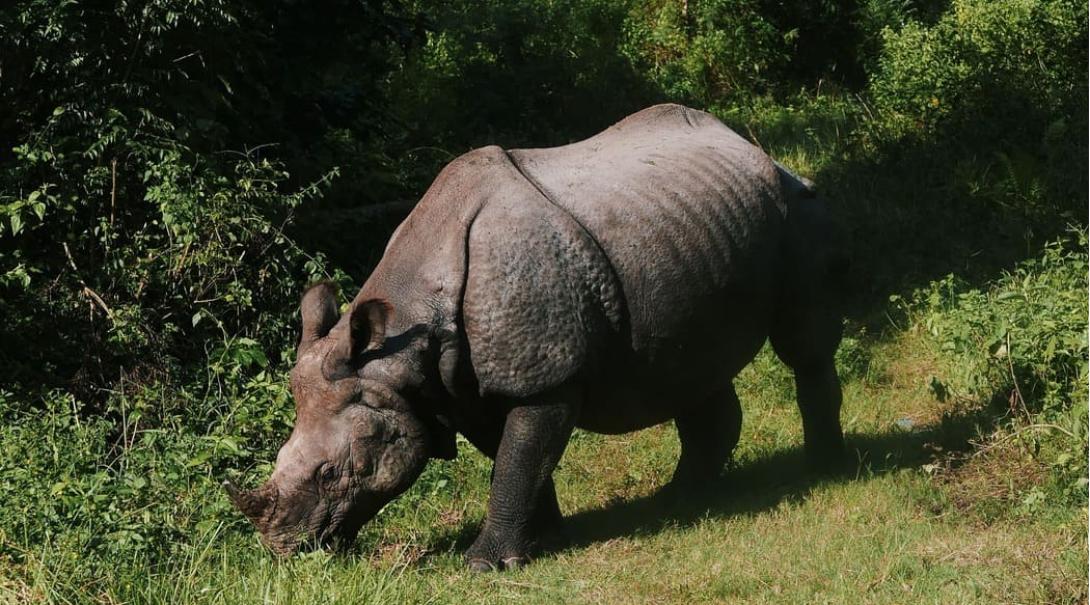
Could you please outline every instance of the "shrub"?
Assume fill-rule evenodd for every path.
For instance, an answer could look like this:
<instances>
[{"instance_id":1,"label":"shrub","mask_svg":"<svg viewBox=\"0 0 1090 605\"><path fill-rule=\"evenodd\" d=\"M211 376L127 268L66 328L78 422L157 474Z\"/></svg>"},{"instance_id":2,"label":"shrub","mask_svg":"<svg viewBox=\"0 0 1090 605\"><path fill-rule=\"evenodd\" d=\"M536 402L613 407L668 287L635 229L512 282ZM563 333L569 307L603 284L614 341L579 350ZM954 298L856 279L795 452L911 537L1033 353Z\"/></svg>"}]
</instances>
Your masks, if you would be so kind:
<instances>
[{"instance_id":1,"label":"shrub","mask_svg":"<svg viewBox=\"0 0 1090 605\"><path fill-rule=\"evenodd\" d=\"M900 114L928 130L953 123L970 127L966 134L975 134L974 142L981 140L1018 140L1027 132L1036 132L1039 120L1075 113L1078 104L1085 108L1087 49L1086 27L1087 9L1085 3L1068 0L957 0L932 26L911 18L901 28L888 27L882 31L883 46L871 84L871 91L880 108Z\"/></svg>"},{"instance_id":2,"label":"shrub","mask_svg":"<svg viewBox=\"0 0 1090 605\"><path fill-rule=\"evenodd\" d=\"M716 0L705 2L649 2L635 7L626 23L624 43L620 50L670 98L681 99L706 107L741 100L741 95L767 89L771 70L782 65L787 59L787 38L760 12L760 2L753 0Z\"/></svg>"},{"instance_id":3,"label":"shrub","mask_svg":"<svg viewBox=\"0 0 1090 605\"><path fill-rule=\"evenodd\" d=\"M40 387L69 389L85 401L101 401L121 375L150 381L177 378L205 360L211 342L242 336L262 343L270 353L294 337L287 328L298 291L307 280L327 273L322 256L302 250L283 232L304 201L318 198L337 172L331 163L299 165L295 149L313 149L315 138L338 124L305 122L297 131L285 128L288 106L268 107L268 94L277 95L277 103L325 102L327 108L358 106L330 101L326 80L298 77L289 95L283 75L273 78L263 60L289 52L290 36L343 3L331 0L309 9L307 19L292 20L295 7L205 0L159 0L141 5L34 0L0 8L0 102L13 109L0 122L0 138L12 145L0 151L0 313L7 319L0 328L0 383L33 396ZM387 13L380 2L357 6L372 18L367 27L341 40L355 49L347 58L388 54L384 45L407 36L405 19ZM295 144L282 148L303 174L315 174L313 184L292 181L274 146L247 147L255 133ZM342 57L327 58L327 63L307 63L307 73L335 71ZM294 50L297 61L310 61L318 51L306 43ZM339 90L346 94L363 79L344 74ZM352 136L364 137L368 128L359 124ZM294 73L297 63L284 64Z\"/></svg>"},{"instance_id":4,"label":"shrub","mask_svg":"<svg viewBox=\"0 0 1090 605\"><path fill-rule=\"evenodd\" d=\"M163 143L138 133L120 113L113 115L111 132L123 139L108 146L112 158L92 152L71 160L53 158L53 154L73 153L47 141L18 147L20 167L38 175L29 193L9 197L0 209L0 236L6 244L0 254L5 293L0 306L12 320L0 328L3 340L16 346L3 352L7 384L69 386L86 395L116 379L120 367L131 373L167 374L181 362L205 359L205 343L221 340L224 335L247 334L274 346L288 337L287 315L304 281L325 273L321 260L300 250L281 230L296 206L319 191L316 185L288 195L277 190L286 175L274 162L248 157L219 166L209 166L180 145ZM126 171L125 185L113 172Z\"/></svg>"},{"instance_id":5,"label":"shrub","mask_svg":"<svg viewBox=\"0 0 1090 605\"><path fill-rule=\"evenodd\" d=\"M386 88L399 119L407 125L407 160L399 165L405 170L416 170L417 185L422 191L443 163L472 147L493 144L508 146L537 146L563 144L592 134L604 126L651 103L654 96L616 48L630 3L626 0L561 0L549 2L471 1L438 2L422 0L412 3L412 9L428 15L431 26L424 44L409 51L403 63Z\"/></svg>"},{"instance_id":6,"label":"shrub","mask_svg":"<svg viewBox=\"0 0 1090 605\"><path fill-rule=\"evenodd\" d=\"M1067 238L1049 244L1039 258L1029 259L985 289L968 288L951 275L916 293L913 300L918 325L930 332L948 358L943 380L932 383L939 399L951 396L999 402L1017 423L1016 428L1028 422L1056 423L1063 438L1053 453L1065 480L1064 489L1071 495L1085 499L1088 399L1088 369L1087 278L1088 262L1086 229L1077 227Z\"/></svg>"},{"instance_id":7,"label":"shrub","mask_svg":"<svg viewBox=\"0 0 1090 605\"><path fill-rule=\"evenodd\" d=\"M1027 260L988 289L965 288L952 274L916 295L916 301L924 309L923 326L941 342L942 348L967 362L956 365L960 372L953 382L968 393L981 394L998 384L1011 389L1017 383L1022 396L1037 413L1070 408L1085 395L1087 372L1087 325L1086 306L1087 276L1086 231L1077 229L1070 238L1048 244L1041 257Z\"/></svg>"},{"instance_id":8,"label":"shrub","mask_svg":"<svg viewBox=\"0 0 1090 605\"><path fill-rule=\"evenodd\" d=\"M0 393L0 496L6 504L0 512L0 584L11 575L44 569L65 579L54 584L80 593L59 595L62 601L122 588L116 583L127 565L143 564L154 571L183 557L209 536L233 525L244 533L232 532L234 541L250 534L244 520L233 512L218 483L236 471L257 468L251 475L268 474L270 458L292 421L292 402L280 374L258 372L253 378L240 377L236 366L250 364L247 343L234 343L209 373L209 382L225 388L222 394L157 386L139 386L128 395L111 398L105 414L90 414L72 395L58 391L45 394L38 409L28 410L8 393ZM33 583L15 576L16 583Z\"/></svg>"}]
</instances>

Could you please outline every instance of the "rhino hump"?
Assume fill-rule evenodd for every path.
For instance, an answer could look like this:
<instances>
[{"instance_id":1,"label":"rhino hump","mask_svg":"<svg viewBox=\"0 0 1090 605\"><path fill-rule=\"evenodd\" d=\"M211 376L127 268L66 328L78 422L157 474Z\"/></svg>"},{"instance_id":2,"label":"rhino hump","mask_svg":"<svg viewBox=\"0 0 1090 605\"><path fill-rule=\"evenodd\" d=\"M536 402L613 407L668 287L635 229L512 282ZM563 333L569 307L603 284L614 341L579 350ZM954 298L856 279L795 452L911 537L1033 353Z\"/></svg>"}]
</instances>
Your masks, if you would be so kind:
<instances>
[{"instance_id":1,"label":"rhino hump","mask_svg":"<svg viewBox=\"0 0 1090 605\"><path fill-rule=\"evenodd\" d=\"M779 172L770 158L709 114L677 105L658 105L635 114L590 139L558 148L514 150L509 155L556 206L564 209L592 234L618 276L631 320L631 345L651 353L700 313L700 302L719 299L728 288L756 288L767 280L775 242L785 211Z\"/></svg>"}]
</instances>

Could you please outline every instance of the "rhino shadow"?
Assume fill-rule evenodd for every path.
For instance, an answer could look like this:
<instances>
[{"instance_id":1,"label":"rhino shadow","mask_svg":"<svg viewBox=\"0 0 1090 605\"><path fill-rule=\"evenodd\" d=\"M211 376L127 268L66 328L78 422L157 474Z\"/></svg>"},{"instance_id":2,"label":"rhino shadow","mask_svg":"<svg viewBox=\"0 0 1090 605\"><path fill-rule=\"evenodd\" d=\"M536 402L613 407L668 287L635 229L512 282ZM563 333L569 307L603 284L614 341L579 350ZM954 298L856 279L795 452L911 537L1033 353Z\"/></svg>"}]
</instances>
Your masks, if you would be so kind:
<instances>
[{"instance_id":1,"label":"rhino shadow","mask_svg":"<svg viewBox=\"0 0 1090 605\"><path fill-rule=\"evenodd\" d=\"M565 516L566 539L563 544L546 546L542 555L547 556L568 550L575 550L617 538L654 535L668 528L687 527L709 518L725 518L750 515L772 510L785 503L804 502L816 488L824 485L868 481L902 469L917 468L934 461L937 455L970 450L970 438L995 428L1001 417L999 402L1003 398L997 393L991 406L965 410L945 416L939 423L912 430L891 429L880 433L847 433L848 458L838 471L823 473L808 472L801 445L785 448L728 469L720 479L702 490L677 494L663 488L647 496L610 502L600 507L579 511ZM472 543L480 528L480 521L468 521L436 539L429 550L436 554L462 551Z\"/></svg>"},{"instance_id":2,"label":"rhino shadow","mask_svg":"<svg viewBox=\"0 0 1090 605\"><path fill-rule=\"evenodd\" d=\"M822 473L808 471L801 445L783 449L731 468L714 484L703 490L676 495L665 489L644 497L611 503L599 508L581 511L567 517L568 547L578 548L620 537L655 534L667 528L688 526L708 518L725 518L750 515L772 510L785 503L804 502L816 488L824 485L868 481L901 469L916 468L933 461L937 454L968 450L971 437L996 425L999 416L992 410L978 409L945 417L940 423L917 430L892 429L881 433L850 433L846 435L848 458L838 471Z\"/></svg>"}]
</instances>

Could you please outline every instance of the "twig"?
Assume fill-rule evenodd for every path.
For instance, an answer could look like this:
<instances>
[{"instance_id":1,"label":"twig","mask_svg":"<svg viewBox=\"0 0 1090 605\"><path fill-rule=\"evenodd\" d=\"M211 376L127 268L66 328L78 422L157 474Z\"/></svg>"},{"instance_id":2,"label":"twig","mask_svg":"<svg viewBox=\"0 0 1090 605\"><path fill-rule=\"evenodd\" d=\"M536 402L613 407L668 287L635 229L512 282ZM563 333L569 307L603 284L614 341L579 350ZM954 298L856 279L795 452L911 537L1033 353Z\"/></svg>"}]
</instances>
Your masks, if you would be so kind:
<instances>
[{"instance_id":1,"label":"twig","mask_svg":"<svg viewBox=\"0 0 1090 605\"><path fill-rule=\"evenodd\" d=\"M181 256L175 265L172 271L173 274L176 275L181 271L190 251L192 241L189 241L184 248Z\"/></svg>"},{"instance_id":2,"label":"twig","mask_svg":"<svg viewBox=\"0 0 1090 605\"><path fill-rule=\"evenodd\" d=\"M409 154L413 154L420 151L435 151L439 152L444 155L449 159L453 159L456 155L449 150L434 146L420 146L409 149L404 153Z\"/></svg>"},{"instance_id":3,"label":"twig","mask_svg":"<svg viewBox=\"0 0 1090 605\"><path fill-rule=\"evenodd\" d=\"M89 287L79 274L79 271L70 252L67 242L63 242L62 245L69 263L76 275L77 279L82 287L82 293L92 299L106 313L107 317L113 320L113 313L103 300L94 290Z\"/></svg>"},{"instance_id":4,"label":"twig","mask_svg":"<svg viewBox=\"0 0 1090 605\"><path fill-rule=\"evenodd\" d=\"M900 331L901 329L899 325L893 318L888 311L885 311L884 314L886 318L889 322L896 330Z\"/></svg>"},{"instance_id":5,"label":"twig","mask_svg":"<svg viewBox=\"0 0 1090 605\"><path fill-rule=\"evenodd\" d=\"M116 193L117 193L117 159L115 158L111 160L112 175L110 209L109 225L112 229L115 221Z\"/></svg>"},{"instance_id":6,"label":"twig","mask_svg":"<svg viewBox=\"0 0 1090 605\"><path fill-rule=\"evenodd\" d=\"M1043 423L1037 424L1027 425L998 439L992 443L983 446L972 456L974 457L999 446L1014 438L1019 436L1024 432L1032 430L1054 430L1062 433L1072 438L1076 438L1076 435L1064 428L1055 424Z\"/></svg>"},{"instance_id":7,"label":"twig","mask_svg":"<svg viewBox=\"0 0 1090 605\"><path fill-rule=\"evenodd\" d=\"M218 150L212 153L218 154L231 155L235 155L245 159L251 159L253 153L261 150L267 147L274 147L279 146L279 143L273 142L260 144L251 148L247 148L243 151L227 149L223 150Z\"/></svg>"},{"instance_id":8,"label":"twig","mask_svg":"<svg viewBox=\"0 0 1090 605\"><path fill-rule=\"evenodd\" d=\"M1010 331L1006 331L1006 355L1008 362L1008 366L1017 399L1021 404L1022 411L1028 421L1030 417L1028 408L1020 390L1013 366L1012 356L1012 351L1010 341ZM1013 405L1012 406L1012 411L1016 411Z\"/></svg>"},{"instance_id":9,"label":"twig","mask_svg":"<svg viewBox=\"0 0 1090 605\"><path fill-rule=\"evenodd\" d=\"M763 151L767 151L763 145L759 140L749 123L747 123L746 127L749 134L758 147Z\"/></svg>"},{"instance_id":10,"label":"twig","mask_svg":"<svg viewBox=\"0 0 1090 605\"><path fill-rule=\"evenodd\" d=\"M855 96L859 102L866 112L869 118L872 122L875 121L875 117L870 108L863 99L861 95L857 93Z\"/></svg>"},{"instance_id":11,"label":"twig","mask_svg":"<svg viewBox=\"0 0 1090 605\"><path fill-rule=\"evenodd\" d=\"M178 63L187 59L195 55L200 55L202 51L196 50L198 51L193 51L181 56L176 58L171 61L174 63ZM203 60L202 63L203 65Z\"/></svg>"}]
</instances>

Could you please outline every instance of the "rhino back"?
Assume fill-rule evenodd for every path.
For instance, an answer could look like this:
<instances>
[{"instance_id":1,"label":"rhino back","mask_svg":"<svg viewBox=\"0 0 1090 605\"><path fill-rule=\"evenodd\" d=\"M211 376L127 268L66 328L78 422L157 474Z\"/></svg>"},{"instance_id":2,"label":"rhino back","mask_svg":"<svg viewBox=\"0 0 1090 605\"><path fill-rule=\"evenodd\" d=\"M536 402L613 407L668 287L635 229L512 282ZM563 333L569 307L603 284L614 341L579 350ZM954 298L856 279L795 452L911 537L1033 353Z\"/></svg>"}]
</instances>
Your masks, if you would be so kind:
<instances>
[{"instance_id":1,"label":"rhino back","mask_svg":"<svg viewBox=\"0 0 1090 605\"><path fill-rule=\"evenodd\" d=\"M675 105L661 105L639 112L591 139L558 148L513 150L511 156L520 169L552 202L569 213L594 237L619 277L630 322L631 346L640 360L683 379L709 368L691 358L702 353L718 357L723 368L744 365L763 341L769 311L776 253L782 228L784 205L778 172L770 158L708 114ZM695 348L689 355L678 355L679 350Z\"/></svg>"}]
</instances>

